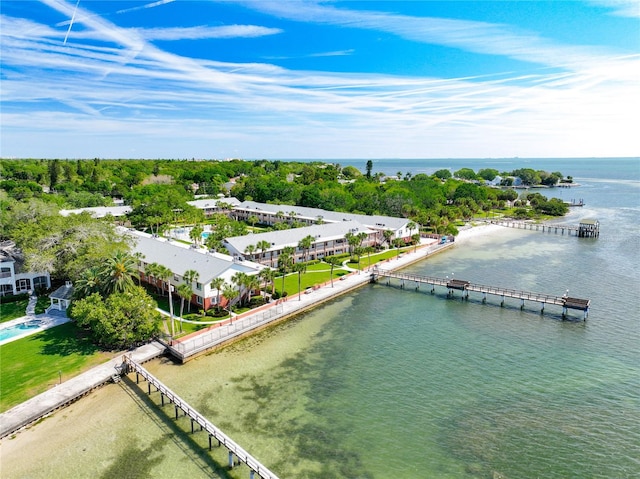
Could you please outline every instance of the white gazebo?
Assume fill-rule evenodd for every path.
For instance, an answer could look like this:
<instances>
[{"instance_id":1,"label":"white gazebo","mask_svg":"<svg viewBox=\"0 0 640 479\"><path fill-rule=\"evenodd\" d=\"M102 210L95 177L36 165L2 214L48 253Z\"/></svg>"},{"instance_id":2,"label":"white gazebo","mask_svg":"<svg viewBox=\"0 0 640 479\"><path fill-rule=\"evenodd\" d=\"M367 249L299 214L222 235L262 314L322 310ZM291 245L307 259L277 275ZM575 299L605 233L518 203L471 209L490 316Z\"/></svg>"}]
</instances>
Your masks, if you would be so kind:
<instances>
[{"instance_id":1,"label":"white gazebo","mask_svg":"<svg viewBox=\"0 0 640 479\"><path fill-rule=\"evenodd\" d=\"M67 281L65 285L60 287L50 294L49 296L51 304L47 310L56 309L60 311L66 311L66 310L70 304L73 297L74 288L71 282Z\"/></svg>"}]
</instances>

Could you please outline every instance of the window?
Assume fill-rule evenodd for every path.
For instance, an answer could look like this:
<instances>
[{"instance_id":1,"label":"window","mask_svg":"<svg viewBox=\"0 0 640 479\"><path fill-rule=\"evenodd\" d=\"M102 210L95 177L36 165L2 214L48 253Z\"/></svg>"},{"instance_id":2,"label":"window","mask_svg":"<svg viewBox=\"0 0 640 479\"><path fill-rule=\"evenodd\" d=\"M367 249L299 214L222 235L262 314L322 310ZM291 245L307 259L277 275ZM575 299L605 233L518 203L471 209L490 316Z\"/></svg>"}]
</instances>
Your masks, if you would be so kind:
<instances>
[{"instance_id":1,"label":"window","mask_svg":"<svg viewBox=\"0 0 640 479\"><path fill-rule=\"evenodd\" d=\"M33 279L33 280L34 289L42 288L46 288L47 286L47 278L44 276L38 276Z\"/></svg>"},{"instance_id":2,"label":"window","mask_svg":"<svg viewBox=\"0 0 640 479\"><path fill-rule=\"evenodd\" d=\"M26 291L30 289L31 287L31 281L28 279L21 279L16 282L17 290L20 291Z\"/></svg>"},{"instance_id":3,"label":"window","mask_svg":"<svg viewBox=\"0 0 640 479\"><path fill-rule=\"evenodd\" d=\"M198 296L196 296L196 302L198 305L202 305L203 299L202 301L202 297Z\"/></svg>"},{"instance_id":4,"label":"window","mask_svg":"<svg viewBox=\"0 0 640 479\"><path fill-rule=\"evenodd\" d=\"M196 283L196 289L201 290L203 285L201 283L197 282Z\"/></svg>"}]
</instances>

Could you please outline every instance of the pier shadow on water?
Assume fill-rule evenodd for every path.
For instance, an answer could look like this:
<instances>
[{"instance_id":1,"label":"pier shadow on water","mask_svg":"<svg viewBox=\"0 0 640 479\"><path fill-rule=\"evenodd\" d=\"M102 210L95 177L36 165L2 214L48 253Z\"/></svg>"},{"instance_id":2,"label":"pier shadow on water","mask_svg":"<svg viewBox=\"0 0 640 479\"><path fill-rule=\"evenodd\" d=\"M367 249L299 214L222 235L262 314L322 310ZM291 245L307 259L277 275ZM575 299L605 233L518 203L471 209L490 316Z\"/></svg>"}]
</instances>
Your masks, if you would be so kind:
<instances>
[{"instance_id":1,"label":"pier shadow on water","mask_svg":"<svg viewBox=\"0 0 640 479\"><path fill-rule=\"evenodd\" d=\"M232 479L238 476L230 473L227 466L227 456L226 449L214 447L212 451L208 451L208 436L206 432L200 432L197 428L193 435L190 431L190 419L180 415L176 421L174 413L174 406L166 400L163 408L160 401L156 402L156 398L160 399L160 393L152 389L151 395L147 394L146 387L146 381L138 384L128 376L124 376L120 384L122 388L132 400L141 412L147 416L163 433L163 437L154 441L151 446L142 448L135 444L130 444L116 459L111 467L102 475L100 479L141 478L153 478L152 469L163 461L163 456L159 452L165 444L171 442L183 452L185 459L193 462L208 477L223 479ZM131 471L136 471L135 476L131 475Z\"/></svg>"}]
</instances>

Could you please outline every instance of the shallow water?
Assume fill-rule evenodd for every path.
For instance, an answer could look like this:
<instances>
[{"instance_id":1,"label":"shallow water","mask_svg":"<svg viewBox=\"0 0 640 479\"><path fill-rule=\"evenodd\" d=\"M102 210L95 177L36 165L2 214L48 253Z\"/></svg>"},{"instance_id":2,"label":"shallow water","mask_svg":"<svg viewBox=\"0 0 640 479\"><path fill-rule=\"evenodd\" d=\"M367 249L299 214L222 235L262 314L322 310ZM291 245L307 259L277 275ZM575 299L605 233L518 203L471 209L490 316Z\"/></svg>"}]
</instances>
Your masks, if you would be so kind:
<instances>
[{"instance_id":1,"label":"shallow water","mask_svg":"<svg viewBox=\"0 0 640 479\"><path fill-rule=\"evenodd\" d=\"M640 476L640 285L639 235L640 209L638 181L596 180L580 179L581 189L553 191L567 198L584 198L587 205L561 221L574 224L580 217L598 217L602 235L596 240L506 229L496 236L480 236L408 269L419 274L449 276L470 281L560 295L569 289L570 295L593 300L588 321L582 321L582 312L572 311L570 320L562 321L560 308L548 306L543 316L537 304L528 303L523 310L515 299L501 307L497 298L482 304L480 296L446 298L446 291L388 286L382 283L363 288L236 345L178 367L163 360L147 364L150 370L282 478L535 478L634 478ZM211 471L227 462L225 452L200 453L208 438L203 433L191 435L189 421L173 419L173 406L148 407L144 384L108 386L0 445L3 477L30 477L248 477L246 467L232 473Z\"/></svg>"}]
</instances>

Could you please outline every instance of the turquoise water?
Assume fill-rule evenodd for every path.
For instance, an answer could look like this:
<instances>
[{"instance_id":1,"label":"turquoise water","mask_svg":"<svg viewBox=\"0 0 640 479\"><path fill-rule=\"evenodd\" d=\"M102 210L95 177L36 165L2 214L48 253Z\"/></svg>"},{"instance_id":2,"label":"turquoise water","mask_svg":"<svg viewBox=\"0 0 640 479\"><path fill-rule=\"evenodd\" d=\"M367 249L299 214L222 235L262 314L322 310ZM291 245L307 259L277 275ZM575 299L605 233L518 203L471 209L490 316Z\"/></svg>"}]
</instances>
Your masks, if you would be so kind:
<instances>
[{"instance_id":1,"label":"turquoise water","mask_svg":"<svg viewBox=\"0 0 640 479\"><path fill-rule=\"evenodd\" d=\"M379 284L371 285L304 315L297 321L258 340L284 350L290 347L289 330L305 324L323 323L320 331L310 336L304 346L256 373L244 372L240 363L231 387L236 389L231 421L219 402L220 386L200 384L197 389L183 380L179 387L196 396L198 407L209 411L209 416L282 477L311 478L635 478L640 476L640 234L640 162L634 160L564 162L531 166L572 175L582 186L578 189L550 189L551 196L584 199L586 206L574 209L562 223L577 223L581 217L598 217L602 230L598 240L505 229L499 236L477 237L449 252L408 268L414 273L441 276L450 275L473 282L561 295L568 289L572 296L593 300L589 318L585 323L579 311L563 322L560 308L548 307L542 316L537 305L528 305L521 312L519 302L482 304L479 297L447 299L445 291L417 291ZM249 354L253 343L236 346L235 355ZM204 365L185 365L182 374L201 371ZM216 355L203 359L215 371ZM488 166L475 160L475 168Z\"/></svg>"},{"instance_id":2,"label":"turquoise water","mask_svg":"<svg viewBox=\"0 0 640 479\"><path fill-rule=\"evenodd\" d=\"M19 324L0 329L0 342L12 339L31 331L34 332L40 329L41 325L36 323L22 323Z\"/></svg>"}]
</instances>

